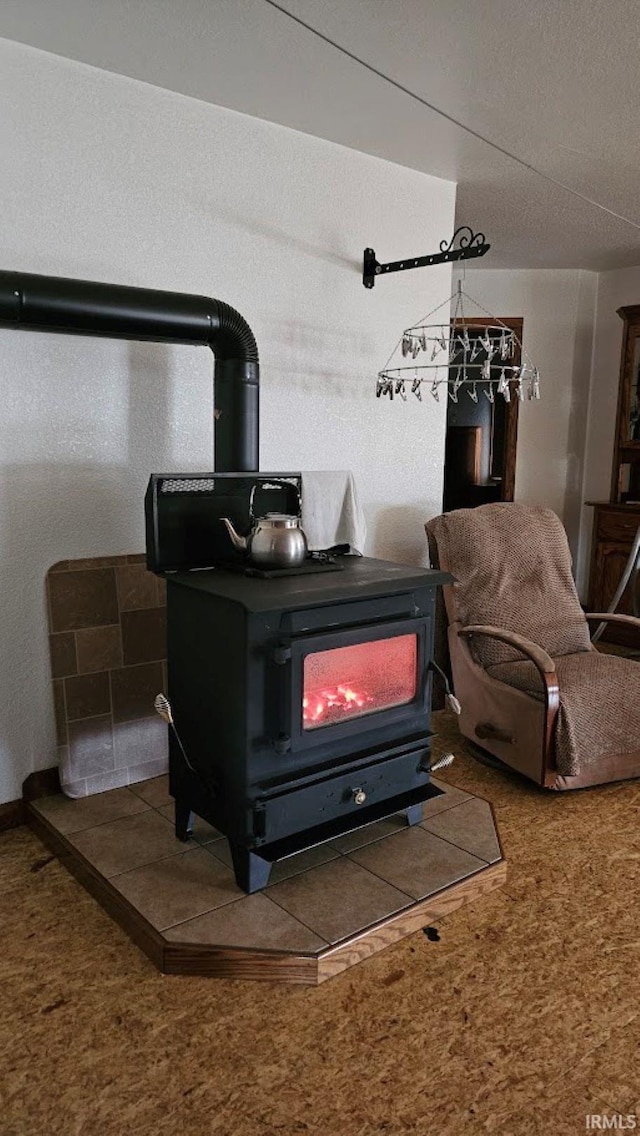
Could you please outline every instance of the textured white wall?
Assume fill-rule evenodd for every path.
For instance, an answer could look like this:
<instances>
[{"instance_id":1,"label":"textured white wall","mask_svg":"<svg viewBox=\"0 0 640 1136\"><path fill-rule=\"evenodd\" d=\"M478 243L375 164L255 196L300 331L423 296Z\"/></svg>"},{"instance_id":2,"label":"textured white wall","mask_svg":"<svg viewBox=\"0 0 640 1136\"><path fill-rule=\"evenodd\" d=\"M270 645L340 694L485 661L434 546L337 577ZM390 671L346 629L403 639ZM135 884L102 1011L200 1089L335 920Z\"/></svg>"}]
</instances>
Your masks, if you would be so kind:
<instances>
[{"instance_id":1,"label":"textured white wall","mask_svg":"<svg viewBox=\"0 0 640 1136\"><path fill-rule=\"evenodd\" d=\"M372 244L382 261L429 250L453 230L455 185L273 125L6 41L0 41L0 90L4 163L0 169L2 268L215 295L237 307L255 331L262 360L261 469L352 468L369 521L369 554L417 562L424 554L423 520L441 509L445 404L388 404L374 397L375 372L384 363L401 329L451 293L449 267L388 277L369 292L360 283L362 249ZM44 577L56 560L143 549L143 494L150 471L212 468L212 357L206 349L138 344L0 330L0 557L3 597L0 642L0 802L18 797L24 776L51 763L53 735L44 603Z\"/></svg>"},{"instance_id":2,"label":"textured white wall","mask_svg":"<svg viewBox=\"0 0 640 1136\"><path fill-rule=\"evenodd\" d=\"M523 347L540 371L542 394L541 402L523 402L519 411L515 498L521 502L546 505L558 513L565 525L574 557L575 570L580 587L584 572L583 542L580 530L592 339L597 277L595 273L576 270L475 270L467 272L465 290L493 314L500 317L523 317ZM471 308L468 314L480 314Z\"/></svg>"}]
</instances>

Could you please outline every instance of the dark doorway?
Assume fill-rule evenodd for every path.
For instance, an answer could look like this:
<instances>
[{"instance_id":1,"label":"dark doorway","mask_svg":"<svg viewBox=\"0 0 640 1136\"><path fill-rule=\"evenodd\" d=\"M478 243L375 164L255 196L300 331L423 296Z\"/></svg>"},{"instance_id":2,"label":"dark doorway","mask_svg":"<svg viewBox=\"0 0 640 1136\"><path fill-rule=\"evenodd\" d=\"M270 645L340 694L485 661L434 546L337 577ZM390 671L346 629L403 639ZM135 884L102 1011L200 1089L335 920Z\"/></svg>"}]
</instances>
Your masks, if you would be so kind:
<instances>
[{"instance_id":1,"label":"dark doorway","mask_svg":"<svg viewBox=\"0 0 640 1136\"><path fill-rule=\"evenodd\" d=\"M495 394L494 402L490 402L483 392L483 384L478 382L478 398L475 402L463 388L460 393L458 403L448 399L445 456L443 511L447 512L460 508L474 507L493 501L510 501L514 499L517 432L519 401L513 387L511 400L508 404L501 395ZM465 319L471 341L478 340L484 335L488 321L484 319ZM523 322L522 318L503 318L499 323L514 331L521 343ZM521 350L518 342L515 356L508 361L518 367L521 363ZM481 348L476 355L476 361L482 363L486 356ZM454 360L451 370L457 367Z\"/></svg>"}]
</instances>

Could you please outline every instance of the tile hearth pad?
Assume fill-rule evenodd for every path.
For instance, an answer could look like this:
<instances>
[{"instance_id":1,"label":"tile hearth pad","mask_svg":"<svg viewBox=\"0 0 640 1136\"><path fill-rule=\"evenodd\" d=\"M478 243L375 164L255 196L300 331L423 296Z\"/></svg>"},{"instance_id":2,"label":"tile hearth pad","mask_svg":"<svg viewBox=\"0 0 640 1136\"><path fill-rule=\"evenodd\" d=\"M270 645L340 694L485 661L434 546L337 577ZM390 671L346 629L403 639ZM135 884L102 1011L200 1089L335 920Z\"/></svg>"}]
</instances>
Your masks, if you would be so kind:
<instances>
[{"instance_id":1,"label":"tile hearth pad","mask_svg":"<svg viewBox=\"0 0 640 1136\"><path fill-rule=\"evenodd\" d=\"M425 804L422 824L408 829L401 816L394 816L276 863L267 889L248 896L235 885L226 838L202 820L196 822L193 838L185 845L176 840L173 830L173 807L165 776L77 801L58 795L31 802L29 819L38 834L162 970L167 972L256 978L316 984L465 903L503 884L507 872L489 803L438 781L443 794Z\"/></svg>"}]
</instances>

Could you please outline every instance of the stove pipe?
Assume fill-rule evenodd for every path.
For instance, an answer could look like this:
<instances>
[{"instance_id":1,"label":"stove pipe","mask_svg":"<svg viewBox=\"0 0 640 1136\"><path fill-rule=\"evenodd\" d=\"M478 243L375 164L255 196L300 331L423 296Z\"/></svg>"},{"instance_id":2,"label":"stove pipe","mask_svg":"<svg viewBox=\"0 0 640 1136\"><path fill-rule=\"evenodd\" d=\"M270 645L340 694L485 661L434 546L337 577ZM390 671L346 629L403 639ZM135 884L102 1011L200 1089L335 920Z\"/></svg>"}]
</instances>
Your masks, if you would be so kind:
<instances>
[{"instance_id":1,"label":"stove pipe","mask_svg":"<svg viewBox=\"0 0 640 1136\"><path fill-rule=\"evenodd\" d=\"M201 296L0 270L0 326L141 341L170 342L209 346L214 354L214 410L215 470L221 472L253 472L259 469L259 362L257 346L250 327L239 313L222 301Z\"/></svg>"}]
</instances>

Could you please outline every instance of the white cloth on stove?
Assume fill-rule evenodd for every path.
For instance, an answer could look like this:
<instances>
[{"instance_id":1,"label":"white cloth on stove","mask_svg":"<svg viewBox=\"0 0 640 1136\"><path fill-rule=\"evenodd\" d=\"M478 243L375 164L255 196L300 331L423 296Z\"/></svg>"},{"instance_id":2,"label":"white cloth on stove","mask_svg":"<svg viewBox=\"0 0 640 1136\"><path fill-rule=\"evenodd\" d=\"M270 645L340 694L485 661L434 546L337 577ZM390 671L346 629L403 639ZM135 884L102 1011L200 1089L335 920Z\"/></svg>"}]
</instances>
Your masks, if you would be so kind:
<instances>
[{"instance_id":1,"label":"white cloth on stove","mask_svg":"<svg viewBox=\"0 0 640 1136\"><path fill-rule=\"evenodd\" d=\"M310 551L324 550L340 544L348 544L352 553L363 555L366 538L366 522L358 497L353 475L348 471L311 471L302 473L302 527L306 535Z\"/></svg>"}]
</instances>

